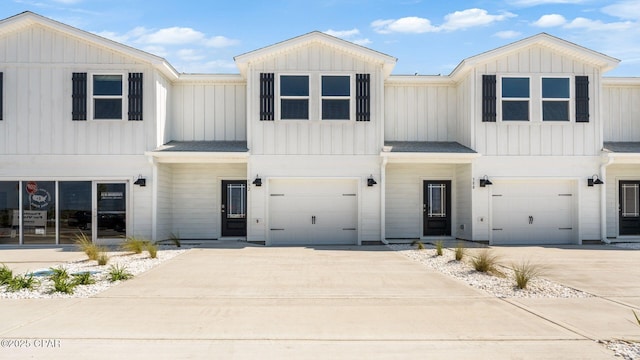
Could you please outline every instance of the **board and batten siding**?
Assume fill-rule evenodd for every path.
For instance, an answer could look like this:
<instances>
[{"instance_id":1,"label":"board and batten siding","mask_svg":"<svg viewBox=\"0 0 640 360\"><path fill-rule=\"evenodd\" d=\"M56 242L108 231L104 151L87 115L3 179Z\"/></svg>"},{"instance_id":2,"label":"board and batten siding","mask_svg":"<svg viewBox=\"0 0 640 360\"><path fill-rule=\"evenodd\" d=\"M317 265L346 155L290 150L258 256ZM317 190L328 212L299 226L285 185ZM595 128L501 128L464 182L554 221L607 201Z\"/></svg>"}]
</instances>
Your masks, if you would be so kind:
<instances>
[{"instance_id":1,"label":"board and batten siding","mask_svg":"<svg viewBox=\"0 0 640 360\"><path fill-rule=\"evenodd\" d=\"M173 228L173 169L171 165L165 164L157 164L157 178L155 179L157 182L156 207L156 240L161 240L168 239L172 233L178 235Z\"/></svg>"},{"instance_id":2,"label":"board and batten siding","mask_svg":"<svg viewBox=\"0 0 640 360\"><path fill-rule=\"evenodd\" d=\"M457 96L456 89L453 85L425 83L414 83L408 84L401 80L396 82L392 76L385 85L385 141L457 141Z\"/></svg>"},{"instance_id":3,"label":"board and batten siding","mask_svg":"<svg viewBox=\"0 0 640 360\"><path fill-rule=\"evenodd\" d=\"M116 52L38 25L33 25L16 32L0 37L0 69L4 74L4 118L0 123L0 154L58 154L62 155L81 154L113 154L122 155L141 154L156 147L155 107L153 91L155 70L150 66ZM145 96L142 121L108 121L102 120L72 121L72 72L103 73L121 73L126 86L127 72L143 72Z\"/></svg>"},{"instance_id":4,"label":"board and batten siding","mask_svg":"<svg viewBox=\"0 0 640 360\"><path fill-rule=\"evenodd\" d=\"M632 82L625 82L615 79L605 79L603 86L602 95L604 126L604 141L640 141L640 79L636 79Z\"/></svg>"},{"instance_id":5,"label":"board and batten siding","mask_svg":"<svg viewBox=\"0 0 640 360\"><path fill-rule=\"evenodd\" d=\"M251 68L248 72L249 94L248 118L251 125L250 147L254 155L364 155L379 154L382 147L382 103L383 91L381 66L377 65L357 56L338 49L317 43L312 43L276 55L251 64ZM350 75L354 76L359 73L370 74L371 121L339 120L320 120L320 75ZM279 74L291 74L309 75L310 87L309 120L285 120L259 121L260 73L275 73L277 83ZM279 98L277 93L275 99L277 109Z\"/></svg>"},{"instance_id":6,"label":"board and batten siding","mask_svg":"<svg viewBox=\"0 0 640 360\"><path fill-rule=\"evenodd\" d=\"M196 82L189 81L176 83L173 88L172 97L172 106L173 112L171 128L171 140L188 141L239 141L246 140L246 85L238 74L237 79L225 79Z\"/></svg>"},{"instance_id":7,"label":"board and batten siding","mask_svg":"<svg viewBox=\"0 0 640 360\"><path fill-rule=\"evenodd\" d=\"M214 239L220 237L220 231L221 215L220 211L221 191L221 181L225 179L246 179L246 164L171 164L172 178L171 205L172 221L172 231L185 239Z\"/></svg>"},{"instance_id":8,"label":"board and batten siding","mask_svg":"<svg viewBox=\"0 0 640 360\"><path fill-rule=\"evenodd\" d=\"M475 76L475 99L474 124L475 130L474 149L483 155L548 156L570 156L597 155L602 147L602 138L600 134L599 102L600 98L600 70L571 57L563 55L547 47L536 45L489 62L479 65L466 76ZM531 97L530 101L531 115L530 121L511 121L481 122L482 102L482 74L498 75L498 82L501 76L525 77L531 75ZM567 122L545 122L541 121L540 77L569 76L572 89L575 75L589 76L589 123L576 123L574 118ZM569 107L575 107L573 100Z\"/></svg>"}]
</instances>

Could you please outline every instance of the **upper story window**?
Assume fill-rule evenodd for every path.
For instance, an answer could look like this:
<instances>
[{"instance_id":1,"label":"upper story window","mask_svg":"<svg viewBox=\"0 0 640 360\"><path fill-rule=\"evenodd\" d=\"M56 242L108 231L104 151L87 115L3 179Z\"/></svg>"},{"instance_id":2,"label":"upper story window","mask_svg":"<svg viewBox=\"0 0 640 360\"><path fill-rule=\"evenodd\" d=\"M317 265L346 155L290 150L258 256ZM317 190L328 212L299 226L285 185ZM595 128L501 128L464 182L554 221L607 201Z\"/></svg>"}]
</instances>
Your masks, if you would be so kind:
<instances>
[{"instance_id":1,"label":"upper story window","mask_svg":"<svg viewBox=\"0 0 640 360\"><path fill-rule=\"evenodd\" d=\"M322 120L348 120L352 117L350 115L351 89L351 80L350 76L322 76Z\"/></svg>"},{"instance_id":2,"label":"upper story window","mask_svg":"<svg viewBox=\"0 0 640 360\"><path fill-rule=\"evenodd\" d=\"M570 86L570 82L569 78L542 78L542 121L569 121Z\"/></svg>"},{"instance_id":3,"label":"upper story window","mask_svg":"<svg viewBox=\"0 0 640 360\"><path fill-rule=\"evenodd\" d=\"M309 76L293 75L282 75L280 78L280 118L283 120L309 120Z\"/></svg>"},{"instance_id":4,"label":"upper story window","mask_svg":"<svg viewBox=\"0 0 640 360\"><path fill-rule=\"evenodd\" d=\"M123 109L123 82L122 75L93 75L93 118L97 120L112 119L122 119Z\"/></svg>"},{"instance_id":5,"label":"upper story window","mask_svg":"<svg viewBox=\"0 0 640 360\"><path fill-rule=\"evenodd\" d=\"M530 86L530 79L523 77L502 77L502 121L529 121Z\"/></svg>"}]
</instances>

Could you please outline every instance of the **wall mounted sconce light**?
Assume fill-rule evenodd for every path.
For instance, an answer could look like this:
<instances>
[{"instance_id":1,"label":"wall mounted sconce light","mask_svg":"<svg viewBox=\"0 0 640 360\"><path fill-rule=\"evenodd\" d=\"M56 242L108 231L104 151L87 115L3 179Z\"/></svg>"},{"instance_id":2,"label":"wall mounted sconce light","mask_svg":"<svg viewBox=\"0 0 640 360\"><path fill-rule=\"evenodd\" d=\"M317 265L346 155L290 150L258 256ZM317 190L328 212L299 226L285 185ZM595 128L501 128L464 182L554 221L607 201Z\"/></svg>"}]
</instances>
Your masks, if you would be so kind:
<instances>
[{"instance_id":1,"label":"wall mounted sconce light","mask_svg":"<svg viewBox=\"0 0 640 360\"><path fill-rule=\"evenodd\" d=\"M258 174L253 182L252 182L255 186L260 187L261 187L262 183L262 179L261 179Z\"/></svg>"},{"instance_id":2,"label":"wall mounted sconce light","mask_svg":"<svg viewBox=\"0 0 640 360\"><path fill-rule=\"evenodd\" d=\"M143 175L139 175L138 179L132 184L137 185L142 187L145 187L146 185L146 179L141 176Z\"/></svg>"},{"instance_id":3,"label":"wall mounted sconce light","mask_svg":"<svg viewBox=\"0 0 640 360\"><path fill-rule=\"evenodd\" d=\"M482 187L486 187L488 185L493 185L491 181L489 180L487 175L484 175L479 181L479 186Z\"/></svg>"},{"instance_id":4,"label":"wall mounted sconce light","mask_svg":"<svg viewBox=\"0 0 640 360\"><path fill-rule=\"evenodd\" d=\"M599 178L597 174L595 174L590 178L588 178L588 186L591 187L595 185L600 185L605 183L601 180Z\"/></svg>"},{"instance_id":5,"label":"wall mounted sconce light","mask_svg":"<svg viewBox=\"0 0 640 360\"><path fill-rule=\"evenodd\" d=\"M373 175L369 175L371 176L367 179L367 186L372 187L372 186L377 184L378 183L374 180Z\"/></svg>"}]
</instances>

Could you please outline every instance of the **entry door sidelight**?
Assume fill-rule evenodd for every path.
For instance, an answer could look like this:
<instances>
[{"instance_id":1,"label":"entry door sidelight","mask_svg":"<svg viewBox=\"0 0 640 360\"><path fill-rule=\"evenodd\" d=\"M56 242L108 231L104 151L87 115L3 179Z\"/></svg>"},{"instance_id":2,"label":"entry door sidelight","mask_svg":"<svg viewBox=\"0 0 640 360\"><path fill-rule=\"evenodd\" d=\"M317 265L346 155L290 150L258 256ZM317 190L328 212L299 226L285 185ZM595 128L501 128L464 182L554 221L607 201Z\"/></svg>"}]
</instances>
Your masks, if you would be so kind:
<instances>
[{"instance_id":1,"label":"entry door sidelight","mask_svg":"<svg viewBox=\"0 0 640 360\"><path fill-rule=\"evenodd\" d=\"M619 181L619 235L640 235L640 181Z\"/></svg>"},{"instance_id":2,"label":"entry door sidelight","mask_svg":"<svg viewBox=\"0 0 640 360\"><path fill-rule=\"evenodd\" d=\"M451 236L451 181L424 181L423 198L423 236Z\"/></svg>"},{"instance_id":3,"label":"entry door sidelight","mask_svg":"<svg viewBox=\"0 0 640 360\"><path fill-rule=\"evenodd\" d=\"M246 208L247 202L246 198L247 192L247 182L244 180L222 180L221 213L221 236L225 237L232 236L246 236Z\"/></svg>"}]
</instances>

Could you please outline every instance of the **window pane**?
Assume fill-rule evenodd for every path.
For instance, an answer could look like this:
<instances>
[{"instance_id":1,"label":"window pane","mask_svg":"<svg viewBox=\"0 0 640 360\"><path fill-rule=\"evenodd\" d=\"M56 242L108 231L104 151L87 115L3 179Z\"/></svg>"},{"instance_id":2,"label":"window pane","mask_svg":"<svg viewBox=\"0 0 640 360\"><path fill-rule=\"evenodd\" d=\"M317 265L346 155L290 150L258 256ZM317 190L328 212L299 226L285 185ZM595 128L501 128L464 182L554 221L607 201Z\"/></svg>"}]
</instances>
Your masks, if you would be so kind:
<instances>
[{"instance_id":1,"label":"window pane","mask_svg":"<svg viewBox=\"0 0 640 360\"><path fill-rule=\"evenodd\" d=\"M280 76L280 96L309 96L309 81L308 76Z\"/></svg>"},{"instance_id":2,"label":"window pane","mask_svg":"<svg viewBox=\"0 0 640 360\"><path fill-rule=\"evenodd\" d=\"M349 100L322 100L322 119L327 120L350 120Z\"/></svg>"},{"instance_id":3,"label":"window pane","mask_svg":"<svg viewBox=\"0 0 640 360\"><path fill-rule=\"evenodd\" d=\"M446 194L445 190L446 186L443 184L428 184L428 190L429 194L428 195L429 202L428 217L446 217Z\"/></svg>"},{"instance_id":4,"label":"window pane","mask_svg":"<svg viewBox=\"0 0 640 360\"><path fill-rule=\"evenodd\" d=\"M542 98L569 98L569 88L570 84L568 78L542 78Z\"/></svg>"},{"instance_id":5,"label":"window pane","mask_svg":"<svg viewBox=\"0 0 640 360\"><path fill-rule=\"evenodd\" d=\"M60 244L69 244L74 243L77 235L84 234L87 238L91 239L92 214L92 191L91 187L92 183L89 181L65 181L59 183L59 210L60 214L59 231Z\"/></svg>"},{"instance_id":6,"label":"window pane","mask_svg":"<svg viewBox=\"0 0 640 360\"><path fill-rule=\"evenodd\" d=\"M4 181L0 183L0 244L19 244L19 229L20 225L19 220L19 182L15 181Z\"/></svg>"},{"instance_id":7,"label":"window pane","mask_svg":"<svg viewBox=\"0 0 640 360\"><path fill-rule=\"evenodd\" d=\"M350 96L350 76L322 76L322 96Z\"/></svg>"},{"instance_id":8,"label":"window pane","mask_svg":"<svg viewBox=\"0 0 640 360\"><path fill-rule=\"evenodd\" d=\"M507 121L511 120L518 121L525 121L529 120L529 101L502 101L502 119Z\"/></svg>"},{"instance_id":9,"label":"window pane","mask_svg":"<svg viewBox=\"0 0 640 360\"><path fill-rule=\"evenodd\" d=\"M516 97L529 98L529 78L502 78L502 97Z\"/></svg>"},{"instance_id":10,"label":"window pane","mask_svg":"<svg viewBox=\"0 0 640 360\"><path fill-rule=\"evenodd\" d=\"M308 100L304 99L281 99L281 119L308 119Z\"/></svg>"},{"instance_id":11,"label":"window pane","mask_svg":"<svg viewBox=\"0 0 640 360\"><path fill-rule=\"evenodd\" d=\"M122 119L122 99L94 99L94 119Z\"/></svg>"},{"instance_id":12,"label":"window pane","mask_svg":"<svg viewBox=\"0 0 640 360\"><path fill-rule=\"evenodd\" d=\"M569 101L543 101L543 120L548 121L569 121Z\"/></svg>"},{"instance_id":13,"label":"window pane","mask_svg":"<svg viewBox=\"0 0 640 360\"><path fill-rule=\"evenodd\" d=\"M622 187L623 196L622 207L621 212L623 217L639 217L640 213L638 201L638 184L623 184Z\"/></svg>"},{"instance_id":14,"label":"window pane","mask_svg":"<svg viewBox=\"0 0 640 360\"><path fill-rule=\"evenodd\" d=\"M110 184L98 184L97 189L97 238L121 238L126 236L126 185L119 183L112 183Z\"/></svg>"},{"instance_id":15,"label":"window pane","mask_svg":"<svg viewBox=\"0 0 640 360\"><path fill-rule=\"evenodd\" d=\"M122 75L93 75L93 95L122 95Z\"/></svg>"},{"instance_id":16,"label":"window pane","mask_svg":"<svg viewBox=\"0 0 640 360\"><path fill-rule=\"evenodd\" d=\"M244 184L229 184L227 190L227 218L246 218L246 212L245 207L246 201L244 197L246 192L245 187L247 186Z\"/></svg>"},{"instance_id":17,"label":"window pane","mask_svg":"<svg viewBox=\"0 0 640 360\"><path fill-rule=\"evenodd\" d=\"M55 191L55 181L28 181L23 183L23 210L22 214L23 234L23 244L54 244L56 236L56 224L55 211L56 207L55 200L56 196Z\"/></svg>"}]
</instances>

